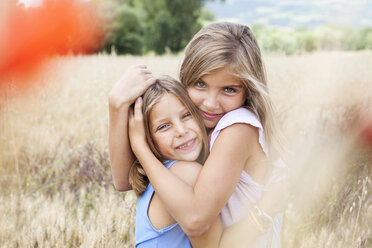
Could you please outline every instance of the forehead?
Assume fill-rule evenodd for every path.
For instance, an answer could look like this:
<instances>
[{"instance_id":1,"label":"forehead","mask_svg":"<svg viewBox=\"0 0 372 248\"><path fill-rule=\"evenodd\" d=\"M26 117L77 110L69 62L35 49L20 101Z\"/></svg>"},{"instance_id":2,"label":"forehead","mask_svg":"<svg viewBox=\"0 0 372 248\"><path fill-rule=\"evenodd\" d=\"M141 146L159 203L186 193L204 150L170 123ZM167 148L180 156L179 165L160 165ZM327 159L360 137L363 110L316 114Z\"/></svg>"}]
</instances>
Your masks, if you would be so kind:
<instances>
[{"instance_id":1,"label":"forehead","mask_svg":"<svg viewBox=\"0 0 372 248\"><path fill-rule=\"evenodd\" d=\"M151 110L149 115L150 121L156 121L157 119L164 118L168 117L181 111L186 108L182 102L174 95L170 93L166 93L160 97L158 101L154 105Z\"/></svg>"},{"instance_id":2,"label":"forehead","mask_svg":"<svg viewBox=\"0 0 372 248\"><path fill-rule=\"evenodd\" d=\"M226 86L237 85L241 85L241 83L239 79L234 75L234 71L229 67L225 67L220 69L219 69L208 74L200 78L205 82L205 83L211 86Z\"/></svg>"}]
</instances>

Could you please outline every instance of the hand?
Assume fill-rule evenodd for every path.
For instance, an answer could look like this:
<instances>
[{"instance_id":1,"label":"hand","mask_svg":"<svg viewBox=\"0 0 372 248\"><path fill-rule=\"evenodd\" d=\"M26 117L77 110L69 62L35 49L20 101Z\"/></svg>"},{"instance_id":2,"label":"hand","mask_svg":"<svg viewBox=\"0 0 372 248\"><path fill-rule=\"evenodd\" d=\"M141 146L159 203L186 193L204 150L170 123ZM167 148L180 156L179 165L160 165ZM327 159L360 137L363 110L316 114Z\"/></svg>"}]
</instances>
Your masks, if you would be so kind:
<instances>
[{"instance_id":1,"label":"hand","mask_svg":"<svg viewBox=\"0 0 372 248\"><path fill-rule=\"evenodd\" d=\"M131 105L135 100L137 98L144 93L144 92L149 86L155 82L154 78L151 71L147 69L146 65L136 65L128 68L126 72L122 76L116 83L112 89L109 94L109 105L115 108L120 108L123 104L127 104L127 106Z\"/></svg>"},{"instance_id":2,"label":"hand","mask_svg":"<svg viewBox=\"0 0 372 248\"><path fill-rule=\"evenodd\" d=\"M143 118L142 109L142 98L140 97L135 101L134 108L133 110L132 107L129 111L129 138L133 153L135 154L137 158L141 154L140 150L148 147L148 145L146 141L146 137Z\"/></svg>"}]
</instances>

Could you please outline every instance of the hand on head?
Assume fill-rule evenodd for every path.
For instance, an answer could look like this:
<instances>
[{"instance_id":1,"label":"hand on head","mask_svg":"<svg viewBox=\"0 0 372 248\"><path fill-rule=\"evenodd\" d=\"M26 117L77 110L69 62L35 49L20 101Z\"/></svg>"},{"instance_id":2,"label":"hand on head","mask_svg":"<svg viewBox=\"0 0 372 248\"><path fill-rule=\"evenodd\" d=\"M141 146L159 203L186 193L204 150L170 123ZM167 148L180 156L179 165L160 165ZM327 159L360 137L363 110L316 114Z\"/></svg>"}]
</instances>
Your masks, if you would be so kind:
<instances>
[{"instance_id":1,"label":"hand on head","mask_svg":"<svg viewBox=\"0 0 372 248\"><path fill-rule=\"evenodd\" d=\"M142 103L143 105L142 97L138 97L136 101L135 100L134 108L130 108L129 111L129 131L128 129L129 138L133 153L137 156L138 152L139 152L138 149L147 145L145 133L145 132L142 109Z\"/></svg>"},{"instance_id":2,"label":"hand on head","mask_svg":"<svg viewBox=\"0 0 372 248\"><path fill-rule=\"evenodd\" d=\"M116 83L112 89L109 94L109 104L114 107L119 108L124 104L131 105L138 97L142 95L149 86L155 82L152 72L144 65L136 65L128 68L126 72L122 76Z\"/></svg>"}]
</instances>

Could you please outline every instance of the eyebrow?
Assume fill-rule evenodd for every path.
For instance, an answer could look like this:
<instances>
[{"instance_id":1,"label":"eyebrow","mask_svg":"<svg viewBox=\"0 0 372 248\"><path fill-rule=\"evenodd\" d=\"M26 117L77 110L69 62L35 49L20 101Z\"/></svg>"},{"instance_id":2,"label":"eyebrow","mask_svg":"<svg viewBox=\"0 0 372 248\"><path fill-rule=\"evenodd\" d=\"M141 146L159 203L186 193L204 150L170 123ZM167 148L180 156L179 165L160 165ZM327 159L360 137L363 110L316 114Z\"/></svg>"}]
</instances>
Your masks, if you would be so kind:
<instances>
[{"instance_id":1,"label":"eyebrow","mask_svg":"<svg viewBox=\"0 0 372 248\"><path fill-rule=\"evenodd\" d=\"M225 88L243 88L243 86L239 84L240 85L232 85L222 86ZM207 84L205 81L200 78L200 79L195 82L197 82L201 81L202 82L205 84Z\"/></svg>"},{"instance_id":2,"label":"eyebrow","mask_svg":"<svg viewBox=\"0 0 372 248\"><path fill-rule=\"evenodd\" d=\"M153 122L151 126L152 127L156 129L157 129L157 128L159 125L164 123L168 121L168 117L164 117L166 118L157 119L154 121ZM183 112L189 112L190 110L184 106L183 106L181 110L182 111L178 111L178 114L183 114Z\"/></svg>"},{"instance_id":3,"label":"eyebrow","mask_svg":"<svg viewBox=\"0 0 372 248\"><path fill-rule=\"evenodd\" d=\"M222 86L225 88L231 88L229 87L234 88L241 88L244 86L240 85L228 85L226 86Z\"/></svg>"}]
</instances>

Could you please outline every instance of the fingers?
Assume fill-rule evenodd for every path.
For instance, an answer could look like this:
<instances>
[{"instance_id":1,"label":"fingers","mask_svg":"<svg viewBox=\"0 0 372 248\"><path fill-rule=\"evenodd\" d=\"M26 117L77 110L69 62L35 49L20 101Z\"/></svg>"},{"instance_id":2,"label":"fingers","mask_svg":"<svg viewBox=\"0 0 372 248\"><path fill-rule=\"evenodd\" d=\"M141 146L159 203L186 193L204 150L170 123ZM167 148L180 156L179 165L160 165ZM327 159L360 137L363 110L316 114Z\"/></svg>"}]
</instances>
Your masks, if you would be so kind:
<instances>
[{"instance_id":1,"label":"fingers","mask_svg":"<svg viewBox=\"0 0 372 248\"><path fill-rule=\"evenodd\" d=\"M135 66L130 66L117 82L116 82L109 95L110 103L114 103L110 106L123 106L123 103L127 103L126 106L130 105L134 102L137 97L142 95L150 85L154 83L155 81L154 77L151 71L144 65L133 65Z\"/></svg>"},{"instance_id":2,"label":"fingers","mask_svg":"<svg viewBox=\"0 0 372 248\"><path fill-rule=\"evenodd\" d=\"M145 68L140 70L142 71L141 72L144 74L151 74L152 76L152 73L149 69Z\"/></svg>"},{"instance_id":3,"label":"fingers","mask_svg":"<svg viewBox=\"0 0 372 248\"><path fill-rule=\"evenodd\" d=\"M136 149L140 146L137 144L143 144L144 141L145 143L145 132L143 126L142 102L142 98L138 97L134 104L133 108L130 108L129 113L129 139L133 151L136 155Z\"/></svg>"},{"instance_id":4,"label":"fingers","mask_svg":"<svg viewBox=\"0 0 372 248\"><path fill-rule=\"evenodd\" d=\"M154 78L154 77L151 70L148 69L146 65L135 65L134 68L135 68L139 71L139 75L141 75L144 80L145 81L149 80L153 78ZM147 83L146 85L148 86L152 84L154 82L150 81L152 83Z\"/></svg>"},{"instance_id":5,"label":"fingers","mask_svg":"<svg viewBox=\"0 0 372 248\"><path fill-rule=\"evenodd\" d=\"M128 117L129 127L135 126L134 125L134 112L133 108L130 107L129 110Z\"/></svg>"},{"instance_id":6,"label":"fingers","mask_svg":"<svg viewBox=\"0 0 372 248\"><path fill-rule=\"evenodd\" d=\"M157 81L156 80L155 78L149 78L149 79L145 81L145 89L146 89Z\"/></svg>"},{"instance_id":7,"label":"fingers","mask_svg":"<svg viewBox=\"0 0 372 248\"><path fill-rule=\"evenodd\" d=\"M132 67L135 68L139 70L143 75L152 75L152 74L151 70L148 69L146 65L136 65Z\"/></svg>"},{"instance_id":8,"label":"fingers","mask_svg":"<svg viewBox=\"0 0 372 248\"><path fill-rule=\"evenodd\" d=\"M137 122L141 122L143 121L142 106L142 97L138 97L136 101L135 100L134 111L134 120Z\"/></svg>"}]
</instances>

